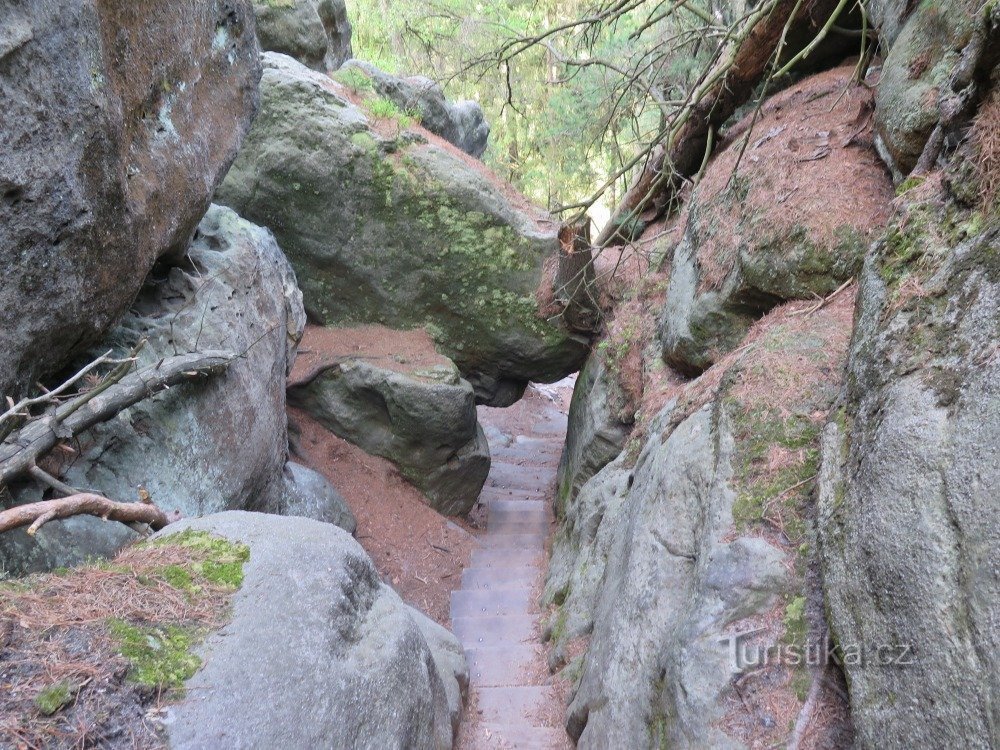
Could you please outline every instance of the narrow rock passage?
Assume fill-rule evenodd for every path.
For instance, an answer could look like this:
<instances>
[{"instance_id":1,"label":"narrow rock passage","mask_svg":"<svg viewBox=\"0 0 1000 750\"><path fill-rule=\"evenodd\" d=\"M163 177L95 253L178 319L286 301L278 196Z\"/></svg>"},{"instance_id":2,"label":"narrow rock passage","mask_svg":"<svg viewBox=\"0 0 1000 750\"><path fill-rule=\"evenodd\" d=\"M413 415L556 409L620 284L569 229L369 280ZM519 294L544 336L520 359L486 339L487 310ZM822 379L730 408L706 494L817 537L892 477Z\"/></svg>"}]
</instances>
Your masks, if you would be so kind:
<instances>
[{"instance_id":1,"label":"narrow rock passage","mask_svg":"<svg viewBox=\"0 0 1000 750\"><path fill-rule=\"evenodd\" d=\"M461 588L451 594L452 629L466 650L470 668L470 696L458 746L464 750L510 748L547 750L572 747L562 726L563 702L557 686L550 684L544 647L540 640L542 617L538 604L546 562L545 547L554 527L552 504L556 472L565 435L568 400L572 385L564 383L543 393L531 388L523 401L507 410L480 408L480 419L491 443L492 468L480 501L486 512L486 531L473 551L469 567L463 573Z\"/></svg>"}]
</instances>

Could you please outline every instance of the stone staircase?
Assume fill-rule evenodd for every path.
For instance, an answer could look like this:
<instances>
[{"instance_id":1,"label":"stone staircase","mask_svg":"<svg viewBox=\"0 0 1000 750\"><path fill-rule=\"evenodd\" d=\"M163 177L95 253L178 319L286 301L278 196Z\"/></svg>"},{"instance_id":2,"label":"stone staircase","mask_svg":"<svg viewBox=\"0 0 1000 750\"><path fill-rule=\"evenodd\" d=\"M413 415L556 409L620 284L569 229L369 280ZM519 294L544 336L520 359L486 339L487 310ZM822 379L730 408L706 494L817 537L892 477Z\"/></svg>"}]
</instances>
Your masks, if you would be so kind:
<instances>
[{"instance_id":1,"label":"stone staircase","mask_svg":"<svg viewBox=\"0 0 1000 750\"><path fill-rule=\"evenodd\" d=\"M564 707L557 689L549 684L544 648L540 643L541 615L538 605L546 565L545 545L554 528L551 499L566 426L566 416L551 406L538 413L526 435L507 436L506 444L491 445L492 469L480 500L487 508L487 529L464 572L461 588L451 594L452 629L466 650L470 668L470 695L459 747L468 750L511 748L530 750L552 750L572 747L562 725Z\"/></svg>"}]
</instances>

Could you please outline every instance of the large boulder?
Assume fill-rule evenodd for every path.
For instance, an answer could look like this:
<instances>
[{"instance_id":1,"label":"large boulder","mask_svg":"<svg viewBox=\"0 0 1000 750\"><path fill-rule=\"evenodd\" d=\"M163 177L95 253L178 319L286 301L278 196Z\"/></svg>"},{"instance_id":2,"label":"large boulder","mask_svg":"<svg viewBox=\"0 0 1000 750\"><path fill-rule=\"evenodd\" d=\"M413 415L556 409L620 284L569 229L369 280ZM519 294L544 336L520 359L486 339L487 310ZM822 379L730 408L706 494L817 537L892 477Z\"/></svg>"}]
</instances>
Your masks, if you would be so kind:
<instances>
[{"instance_id":1,"label":"large boulder","mask_svg":"<svg viewBox=\"0 0 1000 750\"><path fill-rule=\"evenodd\" d=\"M879 152L898 181L914 169L941 116L941 103L961 92L952 91L952 75L959 67L966 67L968 78L959 87L975 85L971 62L966 56L982 4L963 0L918 3L908 15L900 13L897 7L887 3L884 21L892 41L884 62L875 98L875 128Z\"/></svg>"},{"instance_id":2,"label":"large boulder","mask_svg":"<svg viewBox=\"0 0 1000 750\"><path fill-rule=\"evenodd\" d=\"M568 417L567 435L559 465L557 478L558 508L564 507L574 499L584 485L599 471L620 454L633 427L615 408L613 374L609 372L599 348L587 361L576 381Z\"/></svg>"},{"instance_id":3,"label":"large boulder","mask_svg":"<svg viewBox=\"0 0 1000 750\"><path fill-rule=\"evenodd\" d=\"M519 394L528 380L551 382L579 368L587 352L587 340L540 316L538 297L551 297L552 279L544 267L559 252L558 223L526 203L476 161L402 121L376 118L351 102L348 89L284 56L267 52L261 90L262 110L240 156L219 192L219 199L254 221L272 229L297 272L311 319L323 324L379 323L395 328L428 327L441 351L453 360L476 389L479 401L493 403Z\"/></svg>"},{"instance_id":4,"label":"large boulder","mask_svg":"<svg viewBox=\"0 0 1000 750\"><path fill-rule=\"evenodd\" d=\"M0 396L14 396L49 376L96 341L127 309L158 257L183 251L236 153L256 111L260 65L250 0L208 0L196 3L95 2L91 0L0 0L0 219L0 244L5 276L0 295Z\"/></svg>"},{"instance_id":5,"label":"large boulder","mask_svg":"<svg viewBox=\"0 0 1000 750\"><path fill-rule=\"evenodd\" d=\"M398 77L382 71L369 63L353 59L343 66L345 73L352 70L359 71L370 80L374 92L393 103L404 112L417 112L423 127L451 143L464 152L478 159L485 153L491 128L478 102L464 100L452 103L447 100L440 85L425 76Z\"/></svg>"},{"instance_id":6,"label":"large boulder","mask_svg":"<svg viewBox=\"0 0 1000 750\"><path fill-rule=\"evenodd\" d=\"M554 544L544 599L558 606L547 626L556 668L582 650L582 659L570 663L564 673L576 681L565 721L580 748L774 746L788 738L787 717L795 717L804 703L811 677L805 667L776 657L766 664L753 656L788 647L822 644L822 611L818 589L801 574L809 566L809 524L821 423L838 393L839 372L846 354L853 304L850 292L806 319L807 302L780 308L766 315L744 346L682 389L648 424L638 458L623 453L591 478L568 504ZM753 670L753 684L747 676L739 693L734 678Z\"/></svg>"},{"instance_id":7,"label":"large boulder","mask_svg":"<svg viewBox=\"0 0 1000 750\"><path fill-rule=\"evenodd\" d=\"M342 498L324 480L306 467L288 466L284 383L306 320L292 270L269 233L222 207L212 207L200 225L183 264L152 276L127 315L100 345L126 353L141 339L148 341L138 356L140 368L176 353L203 350L228 350L240 355L221 376L171 389L120 413L117 417L79 436L73 454L54 453L46 466L70 486L93 489L117 500L136 500L136 487L142 484L165 511L178 511L185 516L198 516L229 509L249 509L280 513L308 514L352 528L353 520ZM10 569L23 572L76 563L90 554L112 554L132 532L120 525L87 517L49 523L33 539L20 530L0 536ZM15 493L19 502L38 499L36 487Z\"/></svg>"},{"instance_id":8,"label":"large boulder","mask_svg":"<svg viewBox=\"0 0 1000 750\"><path fill-rule=\"evenodd\" d=\"M743 122L731 144L713 159L689 202L684 238L676 249L661 325L661 336L666 362L687 375L698 374L740 343L754 321L782 300L807 299L828 295L858 272L866 246L884 225L893 194L891 183L870 145L870 131L860 119L872 102L869 90L851 86L852 67L843 67L809 78L766 102L749 136ZM744 138L750 143L743 153Z\"/></svg>"},{"instance_id":9,"label":"large boulder","mask_svg":"<svg viewBox=\"0 0 1000 750\"><path fill-rule=\"evenodd\" d=\"M459 643L452 636L405 605L393 590L381 583L370 557L347 533L331 525L310 520L240 512L229 512L170 526L160 536L191 529L207 531L250 547L241 589L234 595L232 620L199 648L205 666L186 683L187 698L169 708L165 724L169 746L176 749L289 747L296 748L405 748L439 750L452 747L455 715L448 696L459 695L468 673Z\"/></svg>"},{"instance_id":10,"label":"large boulder","mask_svg":"<svg viewBox=\"0 0 1000 750\"><path fill-rule=\"evenodd\" d=\"M934 177L907 193L884 241L872 248L861 277L860 297L843 406L824 434L820 510L823 574L834 635L844 652L853 716L863 747L884 748L941 747L988 748L998 744L997 706L1000 700L1000 575L996 553L1000 523L1000 360L997 356L1000 316L1000 224L952 201Z\"/></svg>"},{"instance_id":11,"label":"large boulder","mask_svg":"<svg viewBox=\"0 0 1000 750\"><path fill-rule=\"evenodd\" d=\"M253 0L257 21L257 34L262 50L283 53L314 69L328 72L336 70L353 56L352 45L352 28L349 22L344 0Z\"/></svg>"},{"instance_id":12,"label":"large boulder","mask_svg":"<svg viewBox=\"0 0 1000 750\"><path fill-rule=\"evenodd\" d=\"M377 354L378 339L396 333L373 327L364 329L371 346L355 356L345 341L356 337L356 330L314 332L317 340L323 339L327 349L344 351L343 355L325 361L311 357L293 372L288 393L289 403L308 412L330 431L371 453L391 460L405 477L424 493L432 507L446 515L465 515L477 501L490 469L489 444L478 422L473 387L461 378L453 363L435 353L423 361ZM308 337L305 344L311 355L315 348Z\"/></svg>"}]
</instances>

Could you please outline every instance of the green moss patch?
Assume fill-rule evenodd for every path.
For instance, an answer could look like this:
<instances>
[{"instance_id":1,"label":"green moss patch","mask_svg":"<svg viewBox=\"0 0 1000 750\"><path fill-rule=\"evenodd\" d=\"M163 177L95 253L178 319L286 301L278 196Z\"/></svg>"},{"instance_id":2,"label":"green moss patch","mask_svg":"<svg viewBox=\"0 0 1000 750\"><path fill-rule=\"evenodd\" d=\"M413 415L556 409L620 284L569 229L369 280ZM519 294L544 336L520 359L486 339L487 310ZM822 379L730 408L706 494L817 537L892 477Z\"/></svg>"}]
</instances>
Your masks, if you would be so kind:
<instances>
[{"instance_id":1,"label":"green moss patch","mask_svg":"<svg viewBox=\"0 0 1000 750\"><path fill-rule=\"evenodd\" d=\"M134 625L115 618L108 622L109 633L120 643L120 652L131 663L128 678L140 684L159 690L169 689L182 690L184 682L195 674L201 665L201 659L190 651L204 635L204 630L177 625L151 626Z\"/></svg>"}]
</instances>

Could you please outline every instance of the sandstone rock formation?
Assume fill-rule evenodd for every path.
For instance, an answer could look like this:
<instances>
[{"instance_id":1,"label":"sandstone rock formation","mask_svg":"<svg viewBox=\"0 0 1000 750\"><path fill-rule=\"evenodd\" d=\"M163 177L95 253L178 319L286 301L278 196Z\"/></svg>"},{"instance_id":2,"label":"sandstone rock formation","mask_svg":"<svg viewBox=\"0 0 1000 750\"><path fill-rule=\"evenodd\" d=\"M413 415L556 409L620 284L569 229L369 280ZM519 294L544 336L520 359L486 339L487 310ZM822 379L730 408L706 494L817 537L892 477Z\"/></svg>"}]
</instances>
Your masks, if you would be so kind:
<instances>
[{"instance_id":1,"label":"sandstone rock formation","mask_svg":"<svg viewBox=\"0 0 1000 750\"><path fill-rule=\"evenodd\" d=\"M817 76L770 99L749 137L742 123L731 145L714 158L687 207L685 238L675 252L661 331L665 361L685 374L698 374L741 342L753 321L781 301L827 295L858 272L866 246L884 224L892 187L872 149L866 143L865 114L872 98L866 90L848 86L853 69L846 66ZM737 161L746 137L750 143L737 166ZM850 182L851 191L836 187Z\"/></svg>"},{"instance_id":2,"label":"sandstone rock formation","mask_svg":"<svg viewBox=\"0 0 1000 750\"><path fill-rule=\"evenodd\" d=\"M399 362L404 356L376 355L380 338L421 338L376 327L367 327L365 336L370 346L358 354L349 352L349 346L336 340L351 338L353 331L310 331L329 348L346 352L332 360L310 362L293 373L288 394L289 403L307 411L330 431L371 453L391 460L411 483L423 492L433 508L446 515L467 514L478 498L490 469L490 448L477 419L473 387L461 378L453 363L439 355L424 356L424 361Z\"/></svg>"},{"instance_id":3,"label":"sandstone rock formation","mask_svg":"<svg viewBox=\"0 0 1000 750\"><path fill-rule=\"evenodd\" d=\"M209 349L228 350L242 355L224 374L206 382L174 388L121 413L118 417L81 435L74 454L53 455L50 469L71 486L97 490L114 499L133 500L140 484L165 511L179 510L184 516L198 516L230 509L247 509L312 516L353 527L349 509L328 483L306 467L288 467L284 384L306 319L292 270L269 232L253 225L224 207L212 207L200 225L183 264L152 275L127 316L100 345L126 353L143 337L148 342L138 357L144 367L169 354ZM32 540L21 530L0 536L0 544L7 552L8 568L20 572L71 564L95 554L110 554L133 533L121 526L89 517L49 523ZM17 494L21 501L37 499L37 488Z\"/></svg>"},{"instance_id":4,"label":"sandstone rock formation","mask_svg":"<svg viewBox=\"0 0 1000 750\"><path fill-rule=\"evenodd\" d=\"M255 747L408 748L438 750L452 747L455 712L448 700L460 695L469 675L460 647L453 637L406 606L388 586L382 584L368 555L347 533L331 525L304 519L240 512L228 512L170 526L161 535L192 529L207 531L250 546L243 586L234 596L232 621L200 647L205 666L186 684L188 699L170 707L166 727L170 747L178 749L212 747L245 748Z\"/></svg>"},{"instance_id":5,"label":"sandstone rock formation","mask_svg":"<svg viewBox=\"0 0 1000 750\"><path fill-rule=\"evenodd\" d=\"M558 253L557 223L524 202L478 163L405 122L377 118L351 102L348 89L282 55L267 53L261 92L262 110L237 162L219 192L219 199L251 220L271 228L297 273L310 317L326 326L376 322L395 328L428 327L442 353L453 359L482 402L500 404L515 401L529 380L551 382L578 368L586 355L587 340L540 316L538 298L551 295L551 278L544 273L546 262Z\"/></svg>"},{"instance_id":6,"label":"sandstone rock formation","mask_svg":"<svg viewBox=\"0 0 1000 750\"><path fill-rule=\"evenodd\" d=\"M372 87L377 94L392 102L404 112L414 112L419 115L420 123L424 128L446 140L464 152L478 159L487 149L490 127L478 102L465 100L452 103L447 100L439 84L423 76L399 77L385 73L369 63L352 59L344 67L345 72L353 70L359 71L371 81Z\"/></svg>"},{"instance_id":7,"label":"sandstone rock formation","mask_svg":"<svg viewBox=\"0 0 1000 750\"><path fill-rule=\"evenodd\" d=\"M199 3L162 3L153 10L130 1L49 0L27 3L5 0L0 3L0 245L6 275L0 293L0 395L15 396L50 375L97 341L128 307L158 257L183 251L242 141L256 110L260 69L251 3L247 0L211 0Z\"/></svg>"},{"instance_id":8,"label":"sandstone rock formation","mask_svg":"<svg viewBox=\"0 0 1000 750\"><path fill-rule=\"evenodd\" d=\"M257 34L262 50L286 54L311 68L327 72L336 70L353 56L352 45L352 29L350 25L344 0L254 0L254 9L257 21Z\"/></svg>"},{"instance_id":9,"label":"sandstone rock formation","mask_svg":"<svg viewBox=\"0 0 1000 750\"><path fill-rule=\"evenodd\" d=\"M1000 578L995 561L1000 512L996 493L1000 483L1000 365L996 352L1000 325L1000 225L976 209L960 205L936 176L905 194L886 236L869 254L861 279L860 300L843 404L824 436L820 526L825 586L834 634L841 648L857 656L845 660L854 721L864 746L894 748L939 746L985 748L997 743L996 703L1000 694ZM890 649L891 658L878 659L874 648Z\"/></svg>"},{"instance_id":10,"label":"sandstone rock formation","mask_svg":"<svg viewBox=\"0 0 1000 750\"><path fill-rule=\"evenodd\" d=\"M624 453L589 480L566 506L565 519L555 543L544 597L559 606L547 629L555 647L554 668L582 645L583 654L566 672L579 676L567 716L567 728L583 748L624 747L736 747L750 736L778 739L786 735L774 711L797 711L803 700L790 686L809 677L784 664L770 664L759 676L775 690L744 692L743 698L767 724L733 729L733 676L741 671L732 661L729 639L751 630L760 649L780 643L805 643L821 635L810 633L802 612L810 588L793 565L806 534L809 500L815 481L818 439L823 418L837 394L837 375L846 352L852 306L850 294L807 319L796 313L808 308L778 308L763 319L741 351L729 355L698 379L677 390L668 405L650 421L637 459Z\"/></svg>"}]
</instances>

